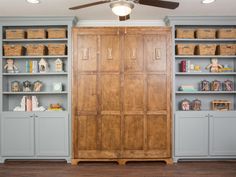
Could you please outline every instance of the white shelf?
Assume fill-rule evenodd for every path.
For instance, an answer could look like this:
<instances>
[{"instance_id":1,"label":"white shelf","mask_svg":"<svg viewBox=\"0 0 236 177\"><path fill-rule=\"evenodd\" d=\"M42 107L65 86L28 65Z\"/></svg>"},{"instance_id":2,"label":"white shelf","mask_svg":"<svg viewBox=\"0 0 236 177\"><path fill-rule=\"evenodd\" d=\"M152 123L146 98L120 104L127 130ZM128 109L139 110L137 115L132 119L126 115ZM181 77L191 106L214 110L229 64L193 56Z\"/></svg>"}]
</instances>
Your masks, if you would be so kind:
<instances>
[{"instance_id":1,"label":"white shelf","mask_svg":"<svg viewBox=\"0 0 236 177\"><path fill-rule=\"evenodd\" d=\"M179 94L236 94L236 91L177 91L174 93Z\"/></svg>"},{"instance_id":2,"label":"white shelf","mask_svg":"<svg viewBox=\"0 0 236 177\"><path fill-rule=\"evenodd\" d=\"M178 42L236 42L236 39L188 39L180 38L176 38L175 41Z\"/></svg>"},{"instance_id":3,"label":"white shelf","mask_svg":"<svg viewBox=\"0 0 236 177\"><path fill-rule=\"evenodd\" d=\"M3 39L3 42L66 42L69 40L67 38L55 39L50 39L46 38L48 39Z\"/></svg>"},{"instance_id":4,"label":"white shelf","mask_svg":"<svg viewBox=\"0 0 236 177\"><path fill-rule=\"evenodd\" d=\"M45 55L43 56L4 56L1 58L6 59L10 58L13 59L33 59L48 58L66 58L69 56L65 55L57 55L53 56Z\"/></svg>"},{"instance_id":5,"label":"white shelf","mask_svg":"<svg viewBox=\"0 0 236 177\"><path fill-rule=\"evenodd\" d=\"M57 75L68 75L68 73L66 72L50 72L46 73L3 73L3 76L42 76Z\"/></svg>"},{"instance_id":6,"label":"white shelf","mask_svg":"<svg viewBox=\"0 0 236 177\"><path fill-rule=\"evenodd\" d=\"M61 95L68 94L68 92L67 91L64 91L60 92L3 92L3 95L47 95L51 94L56 95Z\"/></svg>"},{"instance_id":7,"label":"white shelf","mask_svg":"<svg viewBox=\"0 0 236 177\"><path fill-rule=\"evenodd\" d=\"M199 75L224 75L222 76L227 75L236 75L236 72L225 72L217 73L203 72L176 72L175 75L180 76L186 76L190 75L188 76Z\"/></svg>"},{"instance_id":8,"label":"white shelf","mask_svg":"<svg viewBox=\"0 0 236 177\"><path fill-rule=\"evenodd\" d=\"M210 55L206 56L200 55L175 55L176 60L177 59L180 59L185 58L190 59L205 58L232 58L236 59L236 55L227 56L225 55L226 56L220 55Z\"/></svg>"}]
</instances>

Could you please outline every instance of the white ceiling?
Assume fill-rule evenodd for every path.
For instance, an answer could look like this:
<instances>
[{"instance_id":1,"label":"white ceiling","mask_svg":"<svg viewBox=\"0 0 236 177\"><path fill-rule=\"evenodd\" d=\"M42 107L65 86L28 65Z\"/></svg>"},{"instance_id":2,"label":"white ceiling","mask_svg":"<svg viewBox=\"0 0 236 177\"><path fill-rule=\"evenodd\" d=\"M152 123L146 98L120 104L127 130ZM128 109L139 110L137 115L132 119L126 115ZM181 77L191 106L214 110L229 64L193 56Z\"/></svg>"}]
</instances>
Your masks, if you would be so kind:
<instances>
[{"instance_id":1,"label":"white ceiling","mask_svg":"<svg viewBox=\"0 0 236 177\"><path fill-rule=\"evenodd\" d=\"M0 0L0 16L77 16L79 20L117 20L117 17L112 13L108 3L87 8L73 11L68 9L70 7L87 3L98 1L99 0L41 0L41 3L39 5L29 4L24 0ZM206 5L201 3L201 0L174 0L172 1L180 2L180 6L175 10L171 10L153 7L136 4L132 12L131 17L132 20L158 20L162 19L166 16L172 15L179 16L236 16L236 0L216 0L216 2L212 4Z\"/></svg>"}]
</instances>

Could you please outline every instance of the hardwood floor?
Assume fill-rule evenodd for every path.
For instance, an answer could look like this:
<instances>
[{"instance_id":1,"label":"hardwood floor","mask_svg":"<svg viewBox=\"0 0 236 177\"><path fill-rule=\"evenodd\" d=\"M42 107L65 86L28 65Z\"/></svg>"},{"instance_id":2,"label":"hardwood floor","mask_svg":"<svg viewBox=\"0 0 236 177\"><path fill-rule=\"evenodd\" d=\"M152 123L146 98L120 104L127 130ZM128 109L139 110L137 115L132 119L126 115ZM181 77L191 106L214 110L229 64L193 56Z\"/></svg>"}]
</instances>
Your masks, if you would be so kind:
<instances>
[{"instance_id":1,"label":"hardwood floor","mask_svg":"<svg viewBox=\"0 0 236 177\"><path fill-rule=\"evenodd\" d=\"M172 165L168 165L159 162L155 163L154 162L150 163L145 162L135 163L129 163L125 166L120 166L114 163L81 163L77 166L72 166L63 162L9 162L0 165L0 177L236 177L236 161L231 161L229 162L183 162Z\"/></svg>"}]
</instances>

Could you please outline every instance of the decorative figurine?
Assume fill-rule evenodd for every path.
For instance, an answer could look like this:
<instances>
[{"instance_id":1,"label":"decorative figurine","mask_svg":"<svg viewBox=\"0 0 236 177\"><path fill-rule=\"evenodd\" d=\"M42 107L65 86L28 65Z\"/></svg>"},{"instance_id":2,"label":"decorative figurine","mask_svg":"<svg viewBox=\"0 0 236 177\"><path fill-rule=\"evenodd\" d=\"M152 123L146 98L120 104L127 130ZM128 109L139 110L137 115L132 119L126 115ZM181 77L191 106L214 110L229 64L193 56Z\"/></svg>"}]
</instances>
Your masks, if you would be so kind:
<instances>
[{"instance_id":1,"label":"decorative figurine","mask_svg":"<svg viewBox=\"0 0 236 177\"><path fill-rule=\"evenodd\" d=\"M192 101L192 110L196 111L200 111L201 109L201 101L198 99L196 99Z\"/></svg>"},{"instance_id":2,"label":"decorative figurine","mask_svg":"<svg viewBox=\"0 0 236 177\"><path fill-rule=\"evenodd\" d=\"M211 86L211 90L214 91L220 91L221 89L221 82L216 80L214 80L213 82L212 80Z\"/></svg>"},{"instance_id":3,"label":"decorative figurine","mask_svg":"<svg viewBox=\"0 0 236 177\"><path fill-rule=\"evenodd\" d=\"M11 82L11 92L20 92L20 82L18 81L15 81Z\"/></svg>"},{"instance_id":4,"label":"decorative figurine","mask_svg":"<svg viewBox=\"0 0 236 177\"><path fill-rule=\"evenodd\" d=\"M26 111L26 96L23 96L21 100L20 106L15 107L13 111Z\"/></svg>"},{"instance_id":5,"label":"decorative figurine","mask_svg":"<svg viewBox=\"0 0 236 177\"><path fill-rule=\"evenodd\" d=\"M48 64L46 60L42 58L39 62L39 72L42 73L48 72L49 68Z\"/></svg>"},{"instance_id":6,"label":"decorative figurine","mask_svg":"<svg viewBox=\"0 0 236 177\"><path fill-rule=\"evenodd\" d=\"M227 80L223 82L223 87L224 91L233 91L234 90L233 87L233 82L229 80Z\"/></svg>"},{"instance_id":7,"label":"decorative figurine","mask_svg":"<svg viewBox=\"0 0 236 177\"><path fill-rule=\"evenodd\" d=\"M31 90L32 85L30 81L26 80L28 81L24 81L23 84L23 92L30 92Z\"/></svg>"},{"instance_id":8,"label":"decorative figurine","mask_svg":"<svg viewBox=\"0 0 236 177\"><path fill-rule=\"evenodd\" d=\"M17 73L18 71L17 67L14 65L14 60L12 59L7 59L6 63L7 62L8 63L4 66L4 70L5 68L7 71L7 73Z\"/></svg>"},{"instance_id":9,"label":"decorative figurine","mask_svg":"<svg viewBox=\"0 0 236 177\"><path fill-rule=\"evenodd\" d=\"M63 110L62 106L58 103L54 104L50 104L50 107L47 109L50 111L62 111Z\"/></svg>"},{"instance_id":10,"label":"decorative figurine","mask_svg":"<svg viewBox=\"0 0 236 177\"><path fill-rule=\"evenodd\" d=\"M190 109L190 101L186 99L185 99L180 102L181 106L181 110L185 111L189 111Z\"/></svg>"},{"instance_id":11,"label":"decorative figurine","mask_svg":"<svg viewBox=\"0 0 236 177\"><path fill-rule=\"evenodd\" d=\"M42 88L43 85L41 81L35 81L33 84L33 91L35 92L39 92L43 89Z\"/></svg>"},{"instance_id":12,"label":"decorative figurine","mask_svg":"<svg viewBox=\"0 0 236 177\"><path fill-rule=\"evenodd\" d=\"M63 61L62 60L58 58L58 59L55 60L55 71L58 72L63 72Z\"/></svg>"},{"instance_id":13,"label":"decorative figurine","mask_svg":"<svg viewBox=\"0 0 236 177\"><path fill-rule=\"evenodd\" d=\"M210 82L206 80L202 80L204 81L201 81L200 86L200 90L203 91L210 91Z\"/></svg>"},{"instance_id":14,"label":"decorative figurine","mask_svg":"<svg viewBox=\"0 0 236 177\"><path fill-rule=\"evenodd\" d=\"M46 109L42 106L38 107L40 106L38 106L39 104L38 100L36 96L32 96L32 111L45 111Z\"/></svg>"},{"instance_id":15,"label":"decorative figurine","mask_svg":"<svg viewBox=\"0 0 236 177\"><path fill-rule=\"evenodd\" d=\"M53 83L53 91L57 92L61 92L62 90L62 83L60 82L55 82L57 83Z\"/></svg>"},{"instance_id":16,"label":"decorative figurine","mask_svg":"<svg viewBox=\"0 0 236 177\"><path fill-rule=\"evenodd\" d=\"M210 68L210 72L220 72L220 68L221 69L224 67L222 65L218 64L218 59L216 58L212 58L211 60L211 64L210 64L205 68L208 69Z\"/></svg>"}]
</instances>

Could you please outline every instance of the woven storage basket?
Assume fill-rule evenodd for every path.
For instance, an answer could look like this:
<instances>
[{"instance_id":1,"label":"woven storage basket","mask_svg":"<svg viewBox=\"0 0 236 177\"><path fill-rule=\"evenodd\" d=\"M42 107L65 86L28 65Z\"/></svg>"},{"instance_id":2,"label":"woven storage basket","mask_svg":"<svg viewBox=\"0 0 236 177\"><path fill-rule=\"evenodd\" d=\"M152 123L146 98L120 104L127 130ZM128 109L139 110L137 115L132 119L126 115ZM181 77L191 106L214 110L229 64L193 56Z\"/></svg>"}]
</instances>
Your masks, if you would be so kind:
<instances>
[{"instance_id":1,"label":"woven storage basket","mask_svg":"<svg viewBox=\"0 0 236 177\"><path fill-rule=\"evenodd\" d=\"M24 49L22 45L5 45L3 46L4 50L4 55L7 56L22 56L23 54Z\"/></svg>"},{"instance_id":2,"label":"woven storage basket","mask_svg":"<svg viewBox=\"0 0 236 177\"><path fill-rule=\"evenodd\" d=\"M6 29L6 39L24 39L26 35L25 31L22 29Z\"/></svg>"},{"instance_id":3,"label":"woven storage basket","mask_svg":"<svg viewBox=\"0 0 236 177\"><path fill-rule=\"evenodd\" d=\"M42 44L30 44L26 47L27 49L27 55L30 56L41 56L45 55L46 51L46 47Z\"/></svg>"},{"instance_id":4,"label":"woven storage basket","mask_svg":"<svg viewBox=\"0 0 236 177\"><path fill-rule=\"evenodd\" d=\"M176 37L178 38L182 38L193 39L194 37L194 29L188 29L178 28L180 29L176 29Z\"/></svg>"},{"instance_id":5,"label":"woven storage basket","mask_svg":"<svg viewBox=\"0 0 236 177\"><path fill-rule=\"evenodd\" d=\"M226 39L235 39L236 37L236 29L232 28L222 28L224 29L219 29L217 32L217 38Z\"/></svg>"},{"instance_id":6,"label":"woven storage basket","mask_svg":"<svg viewBox=\"0 0 236 177\"><path fill-rule=\"evenodd\" d=\"M45 29L27 29L27 38L30 39L45 39L46 37L46 33Z\"/></svg>"},{"instance_id":7,"label":"woven storage basket","mask_svg":"<svg viewBox=\"0 0 236 177\"><path fill-rule=\"evenodd\" d=\"M200 55L215 55L216 53L216 46L218 45L214 44L199 44L197 47L197 54Z\"/></svg>"},{"instance_id":8,"label":"woven storage basket","mask_svg":"<svg viewBox=\"0 0 236 177\"><path fill-rule=\"evenodd\" d=\"M196 38L203 39L215 39L216 37L216 30L214 29L197 29L196 32Z\"/></svg>"},{"instance_id":9,"label":"woven storage basket","mask_svg":"<svg viewBox=\"0 0 236 177\"><path fill-rule=\"evenodd\" d=\"M178 44L176 45L177 55L194 55L195 45L196 44Z\"/></svg>"},{"instance_id":10,"label":"woven storage basket","mask_svg":"<svg viewBox=\"0 0 236 177\"><path fill-rule=\"evenodd\" d=\"M217 46L217 54L220 55L235 55L236 53L236 45L232 44L221 44Z\"/></svg>"},{"instance_id":11,"label":"woven storage basket","mask_svg":"<svg viewBox=\"0 0 236 177\"><path fill-rule=\"evenodd\" d=\"M51 55L65 55L66 53L66 45L64 44L48 44L48 54Z\"/></svg>"},{"instance_id":12,"label":"woven storage basket","mask_svg":"<svg viewBox=\"0 0 236 177\"><path fill-rule=\"evenodd\" d=\"M52 28L47 30L48 34L48 38L54 39L57 38L66 38L66 29L62 28Z\"/></svg>"}]
</instances>

